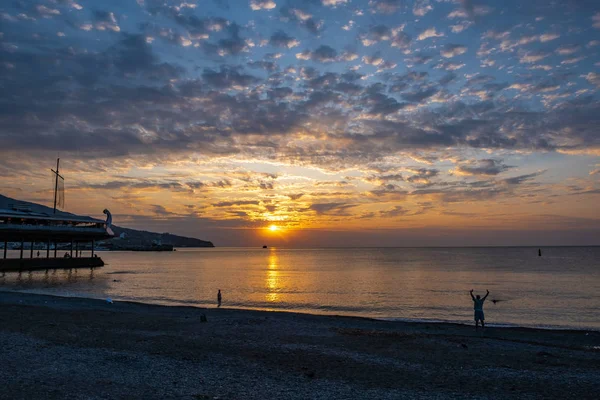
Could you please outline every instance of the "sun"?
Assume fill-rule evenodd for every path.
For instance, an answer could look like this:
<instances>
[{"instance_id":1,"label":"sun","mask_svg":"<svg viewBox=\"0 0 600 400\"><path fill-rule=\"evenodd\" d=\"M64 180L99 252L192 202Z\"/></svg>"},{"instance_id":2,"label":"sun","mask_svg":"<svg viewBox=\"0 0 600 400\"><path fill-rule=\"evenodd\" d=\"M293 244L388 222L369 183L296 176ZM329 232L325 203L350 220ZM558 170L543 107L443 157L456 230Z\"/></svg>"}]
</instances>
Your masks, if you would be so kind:
<instances>
[{"instance_id":1,"label":"sun","mask_svg":"<svg viewBox=\"0 0 600 400\"><path fill-rule=\"evenodd\" d=\"M268 229L272 232L274 232L278 231L279 227L275 225L270 225Z\"/></svg>"}]
</instances>

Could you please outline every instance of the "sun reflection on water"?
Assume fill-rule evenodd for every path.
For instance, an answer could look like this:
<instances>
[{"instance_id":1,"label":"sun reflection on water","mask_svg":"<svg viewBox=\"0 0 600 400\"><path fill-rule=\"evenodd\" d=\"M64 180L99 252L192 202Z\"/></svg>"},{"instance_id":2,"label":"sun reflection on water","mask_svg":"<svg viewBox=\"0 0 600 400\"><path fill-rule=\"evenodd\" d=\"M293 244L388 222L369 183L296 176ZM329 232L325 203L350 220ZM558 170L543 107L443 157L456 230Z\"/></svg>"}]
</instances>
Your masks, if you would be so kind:
<instances>
[{"instance_id":1,"label":"sun reflection on water","mask_svg":"<svg viewBox=\"0 0 600 400\"><path fill-rule=\"evenodd\" d=\"M278 292L280 288L279 279L279 260L275 249L271 249L268 262L269 262L267 270L266 285L268 292L266 295L266 302L276 303L280 301Z\"/></svg>"}]
</instances>

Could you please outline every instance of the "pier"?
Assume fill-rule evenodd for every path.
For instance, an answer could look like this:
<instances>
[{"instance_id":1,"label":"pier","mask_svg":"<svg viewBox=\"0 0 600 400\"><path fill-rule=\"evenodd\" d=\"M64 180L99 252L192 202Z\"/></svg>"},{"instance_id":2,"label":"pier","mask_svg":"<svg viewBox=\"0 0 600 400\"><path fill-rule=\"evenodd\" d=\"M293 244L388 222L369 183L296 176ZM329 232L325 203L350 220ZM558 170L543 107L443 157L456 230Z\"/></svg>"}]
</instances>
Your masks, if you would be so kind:
<instances>
[{"instance_id":1,"label":"pier","mask_svg":"<svg viewBox=\"0 0 600 400\"><path fill-rule=\"evenodd\" d=\"M61 159L57 159L56 170L51 170L54 175L54 204L52 208L8 198L0 195L0 243L4 243L3 256L0 260L0 272L25 271L56 269L91 268L104 266L103 260L94 254L95 242L115 237L111 228L112 216L106 208L103 212L106 216L106 221L88 217L83 217L57 210L57 207L64 207L64 179L59 170ZM7 258L9 244L18 243L19 257ZM91 243L91 252L84 257L84 245ZM25 252L26 243L28 247L29 258ZM43 248L35 248L36 244L42 244Z\"/></svg>"},{"instance_id":2,"label":"pier","mask_svg":"<svg viewBox=\"0 0 600 400\"><path fill-rule=\"evenodd\" d=\"M82 257L78 258L45 258L23 259L4 259L0 260L0 272L16 272L40 270L59 269L91 268L95 268L104 266L103 260L99 257Z\"/></svg>"},{"instance_id":3,"label":"pier","mask_svg":"<svg viewBox=\"0 0 600 400\"><path fill-rule=\"evenodd\" d=\"M81 217L66 213L49 214L35 211L22 205L14 204L6 205L0 204L0 242L4 244L3 255L0 261L0 272L42 270L64 268L68 269L77 268L100 267L104 265L103 260L94 253L95 242L115 236L110 228L111 220L110 212L106 209L107 221L86 217ZM11 244L17 243L18 257L8 258L8 249ZM91 244L91 249L84 248Z\"/></svg>"}]
</instances>

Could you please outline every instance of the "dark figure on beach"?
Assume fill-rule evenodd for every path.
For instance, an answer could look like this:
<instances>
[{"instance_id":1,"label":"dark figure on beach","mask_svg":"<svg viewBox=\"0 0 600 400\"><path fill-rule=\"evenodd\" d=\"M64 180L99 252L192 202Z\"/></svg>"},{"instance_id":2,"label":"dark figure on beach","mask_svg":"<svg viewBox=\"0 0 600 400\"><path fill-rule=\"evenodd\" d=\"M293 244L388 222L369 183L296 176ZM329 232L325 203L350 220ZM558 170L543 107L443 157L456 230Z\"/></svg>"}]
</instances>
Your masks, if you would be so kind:
<instances>
[{"instance_id":1,"label":"dark figure on beach","mask_svg":"<svg viewBox=\"0 0 600 400\"><path fill-rule=\"evenodd\" d=\"M222 299L221 291L219 288L217 296L218 303L218 307L222 306L221 305Z\"/></svg>"},{"instance_id":2,"label":"dark figure on beach","mask_svg":"<svg viewBox=\"0 0 600 400\"><path fill-rule=\"evenodd\" d=\"M542 257L540 256L542 256L541 249L538 249L538 256Z\"/></svg>"},{"instance_id":3,"label":"dark figure on beach","mask_svg":"<svg viewBox=\"0 0 600 400\"><path fill-rule=\"evenodd\" d=\"M469 292L474 303L474 317L476 326L476 330L478 330L480 320L481 321L482 329L485 329L485 319L483 309L483 305L490 292L486 289L486 294L482 299L479 295L473 296L473 289Z\"/></svg>"},{"instance_id":4,"label":"dark figure on beach","mask_svg":"<svg viewBox=\"0 0 600 400\"><path fill-rule=\"evenodd\" d=\"M37 256L39 259L40 255L40 251L37 251Z\"/></svg>"}]
</instances>

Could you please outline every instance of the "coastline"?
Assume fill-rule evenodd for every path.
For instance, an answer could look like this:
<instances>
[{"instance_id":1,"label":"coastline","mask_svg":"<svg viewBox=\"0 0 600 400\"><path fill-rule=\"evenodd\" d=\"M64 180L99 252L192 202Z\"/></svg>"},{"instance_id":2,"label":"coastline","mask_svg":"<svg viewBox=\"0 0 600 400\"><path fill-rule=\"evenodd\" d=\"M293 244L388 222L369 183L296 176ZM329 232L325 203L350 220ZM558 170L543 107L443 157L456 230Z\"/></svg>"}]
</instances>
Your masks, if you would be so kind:
<instances>
[{"instance_id":1,"label":"coastline","mask_svg":"<svg viewBox=\"0 0 600 400\"><path fill-rule=\"evenodd\" d=\"M314 312L310 310L277 308L246 307L239 305L232 305L228 304L220 309L234 311L259 312L279 314L280 313L285 314L319 316L337 318L353 318L394 323L425 324L455 325L460 326L473 327L472 321L462 320L448 320L417 318L384 317L361 315L348 312L344 312L338 313L332 310L319 312L319 311ZM498 329L502 329L506 328L517 329L552 331L595 332L600 334L600 328L583 326L551 325L521 325L516 323L504 322L492 322L486 321L486 327ZM160 301L129 300L113 299L121 304L135 304L164 307L173 308L171 307L189 308L201 310L208 310L217 307L211 304L191 302L164 299ZM0 288L0 293L20 293L25 295L46 296L67 299L73 298L94 300L103 302L104 298L92 297L76 294L68 295L49 293L42 291L33 291L20 289L16 290ZM469 308L468 313L472 312Z\"/></svg>"},{"instance_id":2,"label":"coastline","mask_svg":"<svg viewBox=\"0 0 600 400\"><path fill-rule=\"evenodd\" d=\"M208 399L313 398L507 398L565 397L592 398L600 389L600 331L554 330L516 327L488 328L483 336L469 326L447 323L385 321L361 317L316 315L288 312L168 306L129 302L114 302L76 297L63 297L0 291L0 339L2 368L0 376L6 383L4 393L9 398L82 398L170 398ZM203 313L209 322L200 322Z\"/></svg>"}]
</instances>

